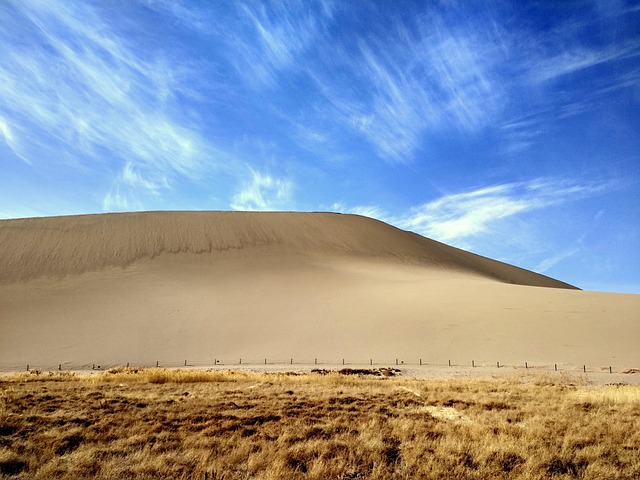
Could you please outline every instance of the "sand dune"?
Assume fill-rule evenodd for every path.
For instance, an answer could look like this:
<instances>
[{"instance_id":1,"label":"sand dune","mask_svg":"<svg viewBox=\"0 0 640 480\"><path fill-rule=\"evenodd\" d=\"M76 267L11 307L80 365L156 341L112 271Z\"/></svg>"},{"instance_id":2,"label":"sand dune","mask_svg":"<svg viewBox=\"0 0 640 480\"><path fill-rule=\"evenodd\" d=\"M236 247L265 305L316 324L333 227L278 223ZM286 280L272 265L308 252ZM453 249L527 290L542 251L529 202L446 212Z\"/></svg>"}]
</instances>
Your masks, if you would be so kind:
<instances>
[{"instance_id":1,"label":"sand dune","mask_svg":"<svg viewBox=\"0 0 640 480\"><path fill-rule=\"evenodd\" d=\"M365 361L371 357L379 361L434 362L522 363L639 367L640 296L584 292L554 279L465 252L365 217L322 213L167 212L150 212L10 220L0 221L0 369L23 368L27 364L49 368L60 363L69 368L95 364L201 361L272 360L319 361Z\"/></svg>"},{"instance_id":2,"label":"sand dune","mask_svg":"<svg viewBox=\"0 0 640 480\"><path fill-rule=\"evenodd\" d=\"M386 259L445 269L464 271L510 283L566 288L572 287L544 276L472 254L408 232L402 231L381 222L361 216L324 213L190 212L146 212L142 213L110 214L10 220L0 221L0 283L20 281L43 276L59 277L71 274L79 274L112 266L125 267L138 260L169 253L214 253L260 246L281 247L284 253L346 255L354 257Z\"/></svg>"}]
</instances>

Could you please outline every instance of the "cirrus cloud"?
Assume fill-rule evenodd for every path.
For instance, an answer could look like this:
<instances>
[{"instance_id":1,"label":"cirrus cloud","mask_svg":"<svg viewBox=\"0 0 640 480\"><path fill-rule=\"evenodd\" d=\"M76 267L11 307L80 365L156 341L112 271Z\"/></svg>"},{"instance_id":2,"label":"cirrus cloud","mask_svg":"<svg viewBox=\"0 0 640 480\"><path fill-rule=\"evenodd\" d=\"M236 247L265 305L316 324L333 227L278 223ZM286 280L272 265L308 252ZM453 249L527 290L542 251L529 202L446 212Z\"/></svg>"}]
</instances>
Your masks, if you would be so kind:
<instances>
[{"instance_id":1,"label":"cirrus cloud","mask_svg":"<svg viewBox=\"0 0 640 480\"><path fill-rule=\"evenodd\" d=\"M251 211L263 211L286 210L292 209L292 204L293 182L288 179L278 178L252 170L251 177L233 197L230 205L232 209L236 210Z\"/></svg>"}]
</instances>

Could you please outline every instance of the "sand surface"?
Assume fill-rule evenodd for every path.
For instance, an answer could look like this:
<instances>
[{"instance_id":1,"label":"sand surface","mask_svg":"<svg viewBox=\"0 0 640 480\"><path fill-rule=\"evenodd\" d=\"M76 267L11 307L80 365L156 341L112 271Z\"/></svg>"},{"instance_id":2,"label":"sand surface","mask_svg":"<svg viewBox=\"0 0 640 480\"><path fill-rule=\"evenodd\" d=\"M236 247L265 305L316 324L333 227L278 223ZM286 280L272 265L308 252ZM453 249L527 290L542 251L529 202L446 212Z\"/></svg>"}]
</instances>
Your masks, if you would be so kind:
<instances>
[{"instance_id":1,"label":"sand surface","mask_svg":"<svg viewBox=\"0 0 640 480\"><path fill-rule=\"evenodd\" d=\"M319 213L153 212L0 221L0 369L7 370L31 367L74 369L122 364L208 364L263 363L330 363L392 363L446 365L492 365L523 366L524 362L546 368L576 369L586 364L593 373L612 366L617 373L640 365L640 295L583 292L556 280L465 252L364 217Z\"/></svg>"}]
</instances>

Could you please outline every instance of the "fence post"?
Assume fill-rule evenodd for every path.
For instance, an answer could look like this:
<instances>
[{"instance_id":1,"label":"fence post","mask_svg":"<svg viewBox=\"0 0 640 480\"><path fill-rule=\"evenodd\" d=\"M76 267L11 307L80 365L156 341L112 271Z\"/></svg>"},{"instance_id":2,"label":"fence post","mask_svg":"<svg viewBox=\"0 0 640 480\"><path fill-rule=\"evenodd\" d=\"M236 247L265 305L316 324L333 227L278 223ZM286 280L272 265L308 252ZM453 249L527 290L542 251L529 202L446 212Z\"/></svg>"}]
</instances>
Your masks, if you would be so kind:
<instances>
[{"instance_id":1,"label":"fence post","mask_svg":"<svg viewBox=\"0 0 640 480\"><path fill-rule=\"evenodd\" d=\"M612 372L612 368L613 367L609 366L609 371L610 375Z\"/></svg>"},{"instance_id":2,"label":"fence post","mask_svg":"<svg viewBox=\"0 0 640 480\"><path fill-rule=\"evenodd\" d=\"M242 359L240 357L239 361L239 365L243 364L242 363Z\"/></svg>"},{"instance_id":3,"label":"fence post","mask_svg":"<svg viewBox=\"0 0 640 480\"><path fill-rule=\"evenodd\" d=\"M449 358L448 362L448 366L451 367L451 361Z\"/></svg>"},{"instance_id":4,"label":"fence post","mask_svg":"<svg viewBox=\"0 0 640 480\"><path fill-rule=\"evenodd\" d=\"M422 363L422 359L419 359L419 364L421 367Z\"/></svg>"},{"instance_id":5,"label":"fence post","mask_svg":"<svg viewBox=\"0 0 640 480\"><path fill-rule=\"evenodd\" d=\"M525 369L528 369L528 364L529 363L525 362Z\"/></svg>"},{"instance_id":6,"label":"fence post","mask_svg":"<svg viewBox=\"0 0 640 480\"><path fill-rule=\"evenodd\" d=\"M95 364L92 364L92 370L95 370Z\"/></svg>"},{"instance_id":7,"label":"fence post","mask_svg":"<svg viewBox=\"0 0 640 480\"><path fill-rule=\"evenodd\" d=\"M345 360L343 357L342 361L342 365L345 365Z\"/></svg>"},{"instance_id":8,"label":"fence post","mask_svg":"<svg viewBox=\"0 0 640 480\"><path fill-rule=\"evenodd\" d=\"M497 364L497 368L500 368L500 365L498 360Z\"/></svg>"},{"instance_id":9,"label":"fence post","mask_svg":"<svg viewBox=\"0 0 640 480\"><path fill-rule=\"evenodd\" d=\"M290 362L291 366L293 364L293 360L291 357Z\"/></svg>"},{"instance_id":10,"label":"fence post","mask_svg":"<svg viewBox=\"0 0 640 480\"><path fill-rule=\"evenodd\" d=\"M315 358L314 361L314 365L317 365L317 358Z\"/></svg>"},{"instance_id":11,"label":"fence post","mask_svg":"<svg viewBox=\"0 0 640 480\"><path fill-rule=\"evenodd\" d=\"M265 366L267 364L267 360L265 357L264 362Z\"/></svg>"},{"instance_id":12,"label":"fence post","mask_svg":"<svg viewBox=\"0 0 640 480\"><path fill-rule=\"evenodd\" d=\"M58 370L61 371L62 370L62 366L60 363L59 366Z\"/></svg>"},{"instance_id":13,"label":"fence post","mask_svg":"<svg viewBox=\"0 0 640 480\"><path fill-rule=\"evenodd\" d=\"M184 366L187 366L187 360L184 361Z\"/></svg>"},{"instance_id":14,"label":"fence post","mask_svg":"<svg viewBox=\"0 0 640 480\"><path fill-rule=\"evenodd\" d=\"M156 364L156 368L160 367L159 366L159 361L157 361Z\"/></svg>"},{"instance_id":15,"label":"fence post","mask_svg":"<svg viewBox=\"0 0 640 480\"><path fill-rule=\"evenodd\" d=\"M28 365L27 363L26 371L29 371L30 369L29 363Z\"/></svg>"},{"instance_id":16,"label":"fence post","mask_svg":"<svg viewBox=\"0 0 640 480\"><path fill-rule=\"evenodd\" d=\"M554 367L555 371L559 370L557 368L557 364L558 363L554 364Z\"/></svg>"},{"instance_id":17,"label":"fence post","mask_svg":"<svg viewBox=\"0 0 640 480\"><path fill-rule=\"evenodd\" d=\"M374 365L373 364L373 362L371 358L370 360L370 366Z\"/></svg>"},{"instance_id":18,"label":"fence post","mask_svg":"<svg viewBox=\"0 0 640 480\"><path fill-rule=\"evenodd\" d=\"M127 368L129 368L129 362L127 362Z\"/></svg>"},{"instance_id":19,"label":"fence post","mask_svg":"<svg viewBox=\"0 0 640 480\"><path fill-rule=\"evenodd\" d=\"M472 367L475 367L475 363L473 359L472 362Z\"/></svg>"},{"instance_id":20,"label":"fence post","mask_svg":"<svg viewBox=\"0 0 640 480\"><path fill-rule=\"evenodd\" d=\"M395 363L397 367L398 364L398 359L395 359Z\"/></svg>"},{"instance_id":21,"label":"fence post","mask_svg":"<svg viewBox=\"0 0 640 480\"><path fill-rule=\"evenodd\" d=\"M583 373L586 373L586 365L583 365Z\"/></svg>"}]
</instances>

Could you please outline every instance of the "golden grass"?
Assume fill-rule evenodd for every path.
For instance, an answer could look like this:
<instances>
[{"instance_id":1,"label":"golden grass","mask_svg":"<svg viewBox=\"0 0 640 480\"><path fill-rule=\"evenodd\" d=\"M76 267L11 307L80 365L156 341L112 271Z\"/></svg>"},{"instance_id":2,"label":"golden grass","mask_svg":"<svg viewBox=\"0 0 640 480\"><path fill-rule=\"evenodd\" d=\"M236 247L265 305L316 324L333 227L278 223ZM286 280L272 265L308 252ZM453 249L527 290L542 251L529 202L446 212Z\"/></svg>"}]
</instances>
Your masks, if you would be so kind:
<instances>
[{"instance_id":1,"label":"golden grass","mask_svg":"<svg viewBox=\"0 0 640 480\"><path fill-rule=\"evenodd\" d=\"M640 478L640 388L636 386L588 386L559 375L523 381L517 379L425 381L331 374L324 375L152 369L138 370L119 369L92 375L26 373L0 376L0 478L48 479L59 478L297 479L525 478Z\"/></svg>"},{"instance_id":2,"label":"golden grass","mask_svg":"<svg viewBox=\"0 0 640 480\"><path fill-rule=\"evenodd\" d=\"M608 404L625 404L634 405L640 408L640 385L626 385L622 386L616 386L605 388L582 389L576 393L576 399L583 403Z\"/></svg>"}]
</instances>

